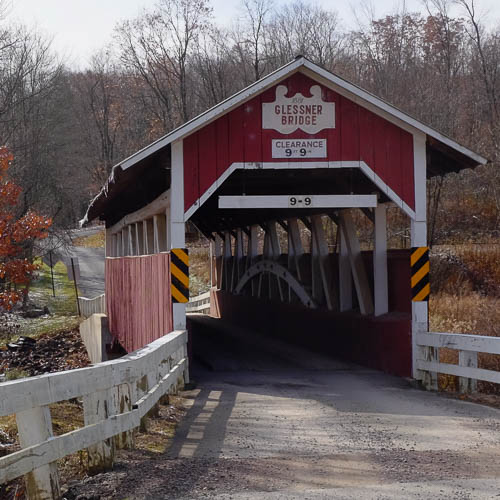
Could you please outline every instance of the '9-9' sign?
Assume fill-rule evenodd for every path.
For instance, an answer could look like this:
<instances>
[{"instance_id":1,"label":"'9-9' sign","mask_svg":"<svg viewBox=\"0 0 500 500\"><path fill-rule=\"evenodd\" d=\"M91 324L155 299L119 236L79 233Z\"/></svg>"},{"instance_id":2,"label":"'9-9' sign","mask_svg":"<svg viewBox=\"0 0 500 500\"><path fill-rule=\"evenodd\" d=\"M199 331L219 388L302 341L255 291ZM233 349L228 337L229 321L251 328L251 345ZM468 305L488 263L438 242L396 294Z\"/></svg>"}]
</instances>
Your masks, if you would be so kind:
<instances>
[{"instance_id":1,"label":"'9-9' sign","mask_svg":"<svg viewBox=\"0 0 500 500\"><path fill-rule=\"evenodd\" d=\"M312 204L312 197L310 196L290 196L289 199L289 206L292 207L300 208L305 207L310 207Z\"/></svg>"}]
</instances>

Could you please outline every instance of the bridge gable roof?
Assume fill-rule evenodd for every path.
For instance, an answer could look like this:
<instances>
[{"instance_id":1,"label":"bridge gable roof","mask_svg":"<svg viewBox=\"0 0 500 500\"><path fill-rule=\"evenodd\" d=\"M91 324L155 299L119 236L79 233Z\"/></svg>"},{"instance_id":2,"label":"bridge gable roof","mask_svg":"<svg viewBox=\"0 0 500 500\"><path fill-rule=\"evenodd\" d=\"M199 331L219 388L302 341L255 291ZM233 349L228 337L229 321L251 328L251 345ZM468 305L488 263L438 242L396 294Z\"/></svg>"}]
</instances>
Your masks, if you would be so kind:
<instances>
[{"instance_id":1,"label":"bridge gable roof","mask_svg":"<svg viewBox=\"0 0 500 500\"><path fill-rule=\"evenodd\" d=\"M327 71L301 56L196 117L124 160L113 168L110 177L101 191L92 201L82 222L84 224L98 216L105 219L116 219L147 204L169 186L168 181L155 182L151 173L156 162L170 163L170 145L178 140L187 140L218 120L241 107L256 97L264 94L269 90L293 75L299 73L364 109L413 136L422 136L427 145L431 160L427 162L427 176L446 173L487 163L486 159L405 113L381 99L340 77ZM150 186L143 189L143 195L135 197L135 206L119 206L131 201L124 201L127 197L122 194L134 189L134 181L145 174L151 177ZM433 171L434 166L438 166L439 170ZM113 212L112 217L108 216L108 212ZM402 193L397 194L404 200ZM200 192L198 198L205 193Z\"/></svg>"}]
</instances>

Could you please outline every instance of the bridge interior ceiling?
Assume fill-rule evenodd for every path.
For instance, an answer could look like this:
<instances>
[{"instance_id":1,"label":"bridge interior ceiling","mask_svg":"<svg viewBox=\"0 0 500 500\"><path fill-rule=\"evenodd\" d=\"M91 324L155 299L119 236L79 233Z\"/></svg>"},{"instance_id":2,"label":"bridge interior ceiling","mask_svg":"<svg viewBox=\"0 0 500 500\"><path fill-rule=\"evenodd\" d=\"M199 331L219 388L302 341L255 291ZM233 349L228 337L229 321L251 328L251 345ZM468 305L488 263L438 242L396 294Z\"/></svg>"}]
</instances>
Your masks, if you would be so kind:
<instances>
[{"instance_id":1,"label":"bridge interior ceiling","mask_svg":"<svg viewBox=\"0 0 500 500\"><path fill-rule=\"evenodd\" d=\"M171 161L170 146L146 158L133 168L122 170L120 166L114 168L111 176L104 188L105 197L100 195L90 205L87 216L90 221L100 213L101 220L105 220L107 227L112 226L126 215L139 209L151 202L170 187L171 173L170 175Z\"/></svg>"},{"instance_id":2,"label":"bridge interior ceiling","mask_svg":"<svg viewBox=\"0 0 500 500\"><path fill-rule=\"evenodd\" d=\"M359 169L351 168L343 169L281 169L243 170L235 171L224 183L193 215L190 219L206 237L218 232L262 224L270 220L282 220L293 217L297 218L320 214L334 215L335 210L323 208L310 209L306 208L296 209L291 208L281 209L270 208L262 209L219 209L218 204L219 196L238 195L319 195L379 194L378 202L382 203L390 201L388 197L373 184Z\"/></svg>"}]
</instances>

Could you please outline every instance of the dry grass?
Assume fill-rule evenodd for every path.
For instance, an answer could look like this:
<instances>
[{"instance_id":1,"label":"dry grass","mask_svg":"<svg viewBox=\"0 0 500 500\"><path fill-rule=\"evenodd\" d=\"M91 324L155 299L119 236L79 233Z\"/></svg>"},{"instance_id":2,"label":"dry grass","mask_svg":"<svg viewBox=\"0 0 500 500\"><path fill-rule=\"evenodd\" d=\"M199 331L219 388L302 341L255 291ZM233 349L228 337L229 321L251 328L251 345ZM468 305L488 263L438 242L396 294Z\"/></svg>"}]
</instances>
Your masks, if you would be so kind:
<instances>
[{"instance_id":1,"label":"dry grass","mask_svg":"<svg viewBox=\"0 0 500 500\"><path fill-rule=\"evenodd\" d=\"M500 297L493 297L483 296L476 292L453 295L445 293L440 293L432 295L429 303L430 315L430 330L439 332L462 333L493 336L500 336Z\"/></svg>"},{"instance_id":2,"label":"dry grass","mask_svg":"<svg viewBox=\"0 0 500 500\"><path fill-rule=\"evenodd\" d=\"M478 292L483 295L500 297L500 243L492 243L488 244L472 244L449 246L435 246L431 253L431 281L433 293L440 292L445 292L452 295L462 295L473 292Z\"/></svg>"},{"instance_id":3,"label":"dry grass","mask_svg":"<svg viewBox=\"0 0 500 500\"><path fill-rule=\"evenodd\" d=\"M105 231L103 230L92 235L79 237L73 240L73 245L76 246L90 248L104 248L105 244Z\"/></svg>"},{"instance_id":4,"label":"dry grass","mask_svg":"<svg viewBox=\"0 0 500 500\"><path fill-rule=\"evenodd\" d=\"M467 244L434 247L431 256L431 287L432 293L429 305L430 313L430 330L438 332L460 333L500 337L500 245L497 241L484 244ZM480 368L500 371L500 355L479 353L478 364ZM440 389L454 391L458 391L458 378L450 375L439 375ZM447 349L440 349L440 362L458 365L458 351ZM483 392L500 394L500 385L483 382L478 382L478 389Z\"/></svg>"},{"instance_id":5,"label":"dry grass","mask_svg":"<svg viewBox=\"0 0 500 500\"><path fill-rule=\"evenodd\" d=\"M189 285L190 291L190 296L193 297L207 291L210 287L210 258L209 247L190 247L189 251L190 269L189 267L190 277L190 281Z\"/></svg>"}]
</instances>

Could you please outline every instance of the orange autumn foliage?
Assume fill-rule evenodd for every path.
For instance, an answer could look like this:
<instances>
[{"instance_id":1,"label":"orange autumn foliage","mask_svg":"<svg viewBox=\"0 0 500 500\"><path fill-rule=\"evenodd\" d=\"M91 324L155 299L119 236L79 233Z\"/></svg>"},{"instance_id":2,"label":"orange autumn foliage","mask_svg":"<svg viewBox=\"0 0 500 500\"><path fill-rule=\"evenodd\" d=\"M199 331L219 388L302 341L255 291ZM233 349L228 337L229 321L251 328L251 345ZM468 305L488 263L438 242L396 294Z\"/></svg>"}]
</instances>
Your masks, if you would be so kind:
<instances>
[{"instance_id":1,"label":"orange autumn foliage","mask_svg":"<svg viewBox=\"0 0 500 500\"><path fill-rule=\"evenodd\" d=\"M15 214L15 210L21 188L8 178L7 172L13 159L12 154L5 148L0 148L0 309L10 310L16 302L22 299L33 276L38 267L26 251L36 239L43 239L48 235L47 231L52 222L50 218L39 215L29 210L24 216L17 218Z\"/></svg>"}]
</instances>

